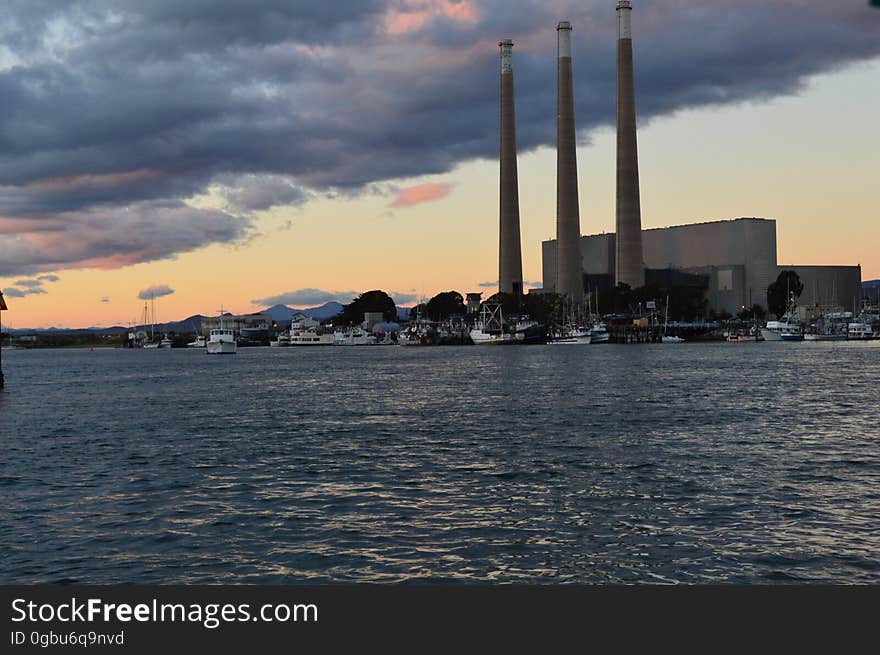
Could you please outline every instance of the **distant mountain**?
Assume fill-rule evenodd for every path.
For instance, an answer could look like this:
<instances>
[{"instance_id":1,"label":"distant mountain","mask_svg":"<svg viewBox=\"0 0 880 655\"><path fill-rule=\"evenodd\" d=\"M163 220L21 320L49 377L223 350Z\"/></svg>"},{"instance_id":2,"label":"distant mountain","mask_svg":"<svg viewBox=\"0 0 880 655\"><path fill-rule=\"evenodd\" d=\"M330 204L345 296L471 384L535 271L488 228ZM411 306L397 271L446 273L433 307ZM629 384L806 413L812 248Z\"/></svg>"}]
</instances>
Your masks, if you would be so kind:
<instances>
[{"instance_id":1,"label":"distant mountain","mask_svg":"<svg viewBox=\"0 0 880 655\"><path fill-rule=\"evenodd\" d=\"M294 309L282 304L278 304L261 311L272 317L273 321L279 323L286 322L290 322L293 316L297 314L303 314L313 319L322 321L334 317L342 311L343 305L337 302L328 302L321 306L303 309Z\"/></svg>"},{"instance_id":2,"label":"distant mountain","mask_svg":"<svg viewBox=\"0 0 880 655\"><path fill-rule=\"evenodd\" d=\"M410 307L397 307L397 316L399 320L403 320L405 321L409 319L410 312L412 308Z\"/></svg>"},{"instance_id":3,"label":"distant mountain","mask_svg":"<svg viewBox=\"0 0 880 655\"><path fill-rule=\"evenodd\" d=\"M862 289L873 289L880 288L880 279L877 280L865 281L862 282Z\"/></svg>"}]
</instances>

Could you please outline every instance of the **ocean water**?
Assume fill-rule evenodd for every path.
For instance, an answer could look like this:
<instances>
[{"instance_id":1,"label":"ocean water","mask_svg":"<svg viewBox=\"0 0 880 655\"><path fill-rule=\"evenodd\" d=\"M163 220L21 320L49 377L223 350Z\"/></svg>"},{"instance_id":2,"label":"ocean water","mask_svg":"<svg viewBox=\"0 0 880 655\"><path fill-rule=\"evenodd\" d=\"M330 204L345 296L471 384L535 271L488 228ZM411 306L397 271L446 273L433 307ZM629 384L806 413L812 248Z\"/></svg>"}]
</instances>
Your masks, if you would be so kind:
<instances>
[{"instance_id":1,"label":"ocean water","mask_svg":"<svg viewBox=\"0 0 880 655\"><path fill-rule=\"evenodd\" d=\"M344 582L715 583L880 582L880 342L871 343L399 348L242 349L235 357L207 357L200 351L51 350L2 352L7 385L0 397L0 583L307 583Z\"/></svg>"}]
</instances>

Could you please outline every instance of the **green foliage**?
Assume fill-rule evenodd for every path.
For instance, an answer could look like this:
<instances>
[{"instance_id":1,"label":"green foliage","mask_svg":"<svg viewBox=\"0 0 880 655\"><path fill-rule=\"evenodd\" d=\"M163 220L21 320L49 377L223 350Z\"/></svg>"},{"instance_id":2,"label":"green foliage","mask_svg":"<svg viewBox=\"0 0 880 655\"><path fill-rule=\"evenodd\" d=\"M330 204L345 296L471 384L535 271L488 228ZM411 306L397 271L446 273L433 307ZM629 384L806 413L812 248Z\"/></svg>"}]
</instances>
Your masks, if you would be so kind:
<instances>
[{"instance_id":1,"label":"green foliage","mask_svg":"<svg viewBox=\"0 0 880 655\"><path fill-rule=\"evenodd\" d=\"M350 303L344 306L340 314L332 319L335 324L350 325L355 325L363 322L365 312L381 312L385 321L395 321L397 317L397 310L393 299L386 292L379 290L372 290L361 294Z\"/></svg>"},{"instance_id":2,"label":"green foliage","mask_svg":"<svg viewBox=\"0 0 880 655\"><path fill-rule=\"evenodd\" d=\"M793 270L782 270L775 281L768 286L767 293L767 306L769 311L777 316L781 316L785 313L789 300L789 293L798 299L803 291L804 286L797 273Z\"/></svg>"},{"instance_id":3,"label":"green foliage","mask_svg":"<svg viewBox=\"0 0 880 655\"><path fill-rule=\"evenodd\" d=\"M466 309L463 296L456 291L440 292L429 300L425 308L425 312L428 318L432 320L444 320L452 316L460 316L466 314Z\"/></svg>"}]
</instances>

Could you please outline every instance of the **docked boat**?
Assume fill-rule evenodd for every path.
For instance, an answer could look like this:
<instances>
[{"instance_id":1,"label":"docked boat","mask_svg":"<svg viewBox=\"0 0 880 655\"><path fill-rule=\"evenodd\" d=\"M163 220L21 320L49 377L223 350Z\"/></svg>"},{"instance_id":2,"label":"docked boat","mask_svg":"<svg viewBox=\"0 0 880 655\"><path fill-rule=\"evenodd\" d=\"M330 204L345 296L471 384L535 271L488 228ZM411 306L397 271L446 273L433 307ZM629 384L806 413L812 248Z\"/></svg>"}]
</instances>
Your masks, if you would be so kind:
<instances>
[{"instance_id":1,"label":"docked boat","mask_svg":"<svg viewBox=\"0 0 880 655\"><path fill-rule=\"evenodd\" d=\"M796 316L796 303L793 295L789 303L786 313L778 321L768 321L765 327L761 329L761 334L765 341L804 341L804 332L802 327Z\"/></svg>"},{"instance_id":2,"label":"docked boat","mask_svg":"<svg viewBox=\"0 0 880 655\"><path fill-rule=\"evenodd\" d=\"M587 345L591 343L591 330L583 327L567 324L557 333L549 337L547 343L557 345L571 344L580 345Z\"/></svg>"},{"instance_id":3,"label":"docked boat","mask_svg":"<svg viewBox=\"0 0 880 655\"><path fill-rule=\"evenodd\" d=\"M591 344L595 344L608 343L610 338L605 322L599 322L591 329L590 334Z\"/></svg>"},{"instance_id":4,"label":"docked boat","mask_svg":"<svg viewBox=\"0 0 880 655\"><path fill-rule=\"evenodd\" d=\"M334 345L350 346L377 345L377 340L375 336L371 334L359 327L346 330L337 331L334 335Z\"/></svg>"},{"instance_id":5,"label":"docked boat","mask_svg":"<svg viewBox=\"0 0 880 655\"><path fill-rule=\"evenodd\" d=\"M167 332L163 338L158 344L158 348L171 348L173 345L173 341L168 337Z\"/></svg>"},{"instance_id":6,"label":"docked boat","mask_svg":"<svg viewBox=\"0 0 880 655\"><path fill-rule=\"evenodd\" d=\"M320 333L314 328L310 328L305 330L292 333L289 337L289 346L327 346L334 345L335 341L335 337L333 333Z\"/></svg>"},{"instance_id":7,"label":"docked boat","mask_svg":"<svg viewBox=\"0 0 880 655\"><path fill-rule=\"evenodd\" d=\"M206 340L204 336L200 335L196 335L195 339L192 341L187 343L187 348L206 348Z\"/></svg>"},{"instance_id":8,"label":"docked boat","mask_svg":"<svg viewBox=\"0 0 880 655\"><path fill-rule=\"evenodd\" d=\"M514 332L506 331L503 320L503 314L501 306L484 304L480 317L475 323L474 328L470 330L469 335L474 345L509 345L523 342L526 335L522 332Z\"/></svg>"},{"instance_id":9,"label":"docked boat","mask_svg":"<svg viewBox=\"0 0 880 655\"><path fill-rule=\"evenodd\" d=\"M285 331L286 332L279 333L276 339L269 342L270 347L286 347L291 345L291 336L289 332Z\"/></svg>"},{"instance_id":10,"label":"docked boat","mask_svg":"<svg viewBox=\"0 0 880 655\"><path fill-rule=\"evenodd\" d=\"M665 344L676 344L685 342L685 339L677 336L669 335L665 335L661 337L661 342Z\"/></svg>"},{"instance_id":11,"label":"docked boat","mask_svg":"<svg viewBox=\"0 0 880 655\"><path fill-rule=\"evenodd\" d=\"M848 340L873 340L876 336L870 323L866 321L859 321L848 324L847 337Z\"/></svg>"}]
</instances>

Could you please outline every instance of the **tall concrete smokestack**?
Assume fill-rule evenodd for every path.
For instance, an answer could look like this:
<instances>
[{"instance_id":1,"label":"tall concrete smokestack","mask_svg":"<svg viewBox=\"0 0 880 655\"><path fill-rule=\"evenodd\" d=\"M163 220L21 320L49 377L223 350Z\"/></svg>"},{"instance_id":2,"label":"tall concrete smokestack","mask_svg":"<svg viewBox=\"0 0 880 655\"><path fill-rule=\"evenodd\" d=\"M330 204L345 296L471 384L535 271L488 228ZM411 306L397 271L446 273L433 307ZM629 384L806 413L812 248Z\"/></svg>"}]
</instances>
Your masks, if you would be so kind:
<instances>
[{"instance_id":1,"label":"tall concrete smokestack","mask_svg":"<svg viewBox=\"0 0 880 655\"><path fill-rule=\"evenodd\" d=\"M636 288L644 285L644 270L640 204L634 87L631 20L632 6L630 1L621 1L617 3L618 23L618 86L617 109L617 186L616 209L616 283Z\"/></svg>"},{"instance_id":2,"label":"tall concrete smokestack","mask_svg":"<svg viewBox=\"0 0 880 655\"><path fill-rule=\"evenodd\" d=\"M572 67L571 23L564 21L558 24L558 99L557 122L557 232L556 255L556 291L579 303L583 298L583 287L582 264L580 252L580 231L573 92Z\"/></svg>"},{"instance_id":3,"label":"tall concrete smokestack","mask_svg":"<svg viewBox=\"0 0 880 655\"><path fill-rule=\"evenodd\" d=\"M512 56L513 42L509 39L500 42L501 54L500 93L501 100L500 113L500 229L499 252L499 292L521 295L523 289L519 204L518 199L517 154L516 140Z\"/></svg>"}]
</instances>

